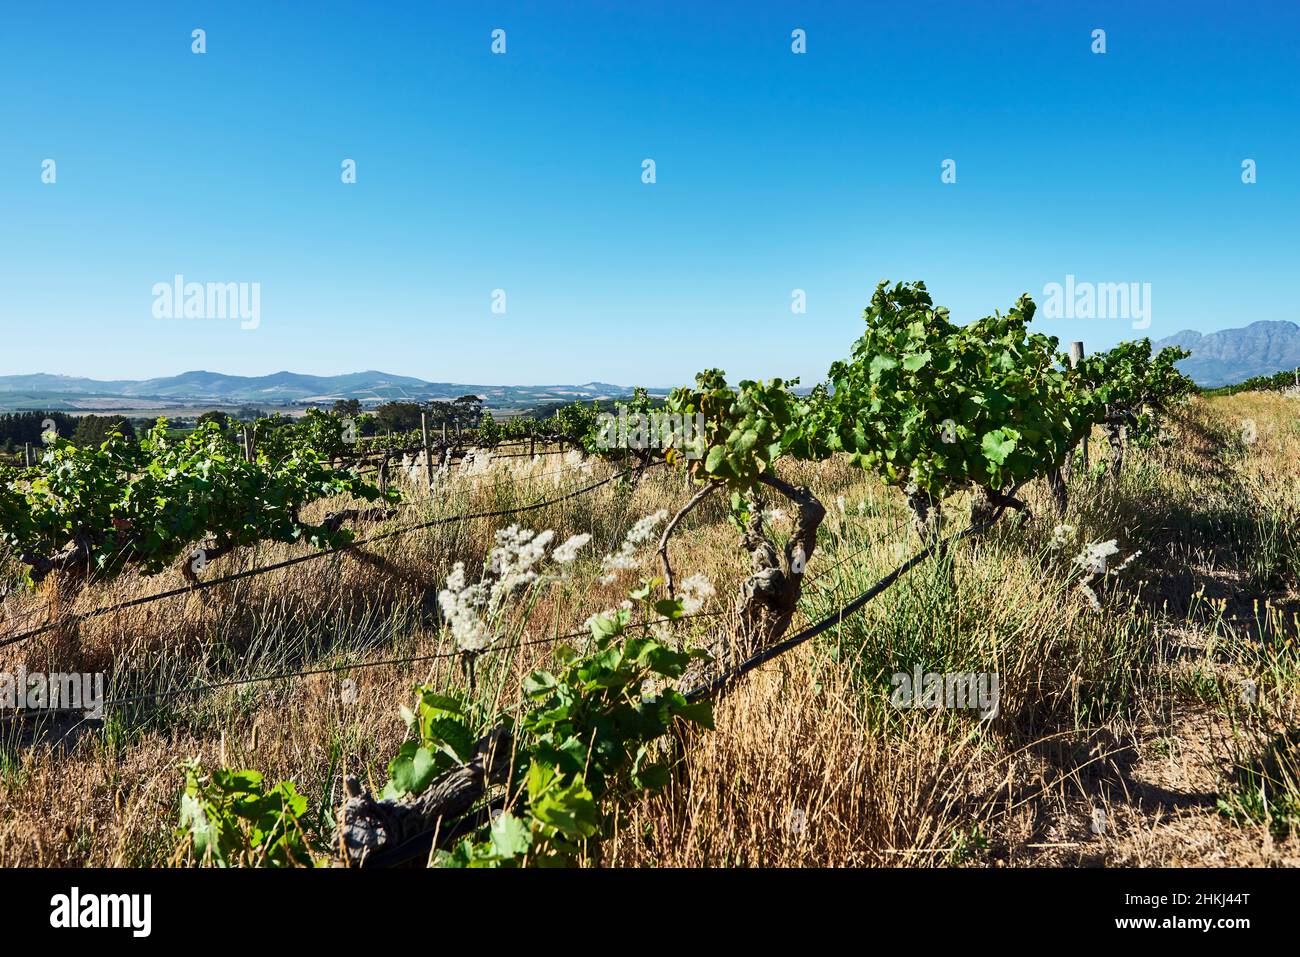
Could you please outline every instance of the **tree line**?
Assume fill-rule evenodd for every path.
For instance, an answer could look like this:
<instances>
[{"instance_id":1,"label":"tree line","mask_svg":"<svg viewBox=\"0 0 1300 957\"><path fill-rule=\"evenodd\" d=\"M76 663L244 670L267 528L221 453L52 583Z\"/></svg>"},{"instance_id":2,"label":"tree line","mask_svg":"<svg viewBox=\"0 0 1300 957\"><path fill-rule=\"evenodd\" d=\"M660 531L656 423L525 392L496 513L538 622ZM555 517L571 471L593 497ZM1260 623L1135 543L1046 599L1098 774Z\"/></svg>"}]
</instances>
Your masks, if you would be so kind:
<instances>
[{"instance_id":1,"label":"tree line","mask_svg":"<svg viewBox=\"0 0 1300 957\"><path fill-rule=\"evenodd\" d=\"M125 438L135 439L135 430L130 420L120 415L95 416L97 415L73 416L63 412L28 411L0 414L0 450L10 454L21 450L25 445L40 446L44 432L52 431L78 445L100 445L111 433L118 430Z\"/></svg>"}]
</instances>

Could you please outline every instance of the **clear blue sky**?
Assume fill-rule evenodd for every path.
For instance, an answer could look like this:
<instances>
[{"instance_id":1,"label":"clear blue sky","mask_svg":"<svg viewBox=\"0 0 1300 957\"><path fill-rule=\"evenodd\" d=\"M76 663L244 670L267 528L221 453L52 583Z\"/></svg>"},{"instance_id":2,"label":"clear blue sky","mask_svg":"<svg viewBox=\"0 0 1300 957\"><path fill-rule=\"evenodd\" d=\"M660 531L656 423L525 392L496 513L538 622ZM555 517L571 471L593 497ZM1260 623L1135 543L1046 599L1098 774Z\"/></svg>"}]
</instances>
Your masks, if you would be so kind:
<instances>
[{"instance_id":1,"label":"clear blue sky","mask_svg":"<svg viewBox=\"0 0 1300 957\"><path fill-rule=\"evenodd\" d=\"M1296 276L1300 201L1300 5L1293 2L606 3L54 2L3 2L0 57L0 375L41 371L100 377L148 377L201 368L231 373L385 371L456 382L678 384L708 365L738 376L820 378L860 333L862 309L878 279L923 279L960 322L976 318L1072 273L1083 281L1152 283L1153 338L1188 327L1208 331L1264 318L1300 320L1287 276ZM229 320L155 320L151 287L179 273L189 280L261 283L261 328L245 331ZM1098 348L1135 335L1125 320L1037 322L1042 330ZM791 289L807 290L808 314L791 315ZM806 29L808 53L790 53L790 30ZM340 183L342 159L357 160L358 184ZM1257 160L1259 183L1241 184L1242 159ZM490 53L492 29L507 30L507 54ZM57 184L41 184L41 160L57 160ZM207 54L190 53L193 28L207 30ZM1107 53L1090 52L1092 29L1106 29ZM957 184L940 183L940 164L956 159ZM490 312L494 288L506 290L508 314ZM641 183L641 161L656 160L658 183Z\"/></svg>"}]
</instances>

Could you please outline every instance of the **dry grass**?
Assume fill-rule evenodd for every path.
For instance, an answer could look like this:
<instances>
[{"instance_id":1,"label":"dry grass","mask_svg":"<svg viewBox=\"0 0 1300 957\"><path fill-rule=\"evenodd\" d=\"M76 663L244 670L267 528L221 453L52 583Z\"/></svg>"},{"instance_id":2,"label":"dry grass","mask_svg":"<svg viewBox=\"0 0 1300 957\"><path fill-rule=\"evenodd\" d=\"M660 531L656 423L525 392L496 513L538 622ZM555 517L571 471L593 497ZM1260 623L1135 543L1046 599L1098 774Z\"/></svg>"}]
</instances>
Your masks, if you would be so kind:
<instances>
[{"instance_id":1,"label":"dry grass","mask_svg":"<svg viewBox=\"0 0 1300 957\"><path fill-rule=\"evenodd\" d=\"M626 805L598 860L615 866L721 866L1286 864L1296 858L1295 821L1225 817L1215 805L1243 801L1235 768L1251 766L1280 732L1297 727L1296 580L1300 572L1300 436L1294 399L1249 394L1193 404L1180 415L1171 444L1133 455L1124 475L1074 481L1065 544L1043 490L1029 489L1033 522L1011 522L923 567L839 627L741 681L717 706L717 731L678 738L674 781L666 793ZM14 725L0 727L0 865L143 865L173 861L180 760L259 768L270 778L292 778L317 807L332 805L344 770L378 785L405 730L396 710L416 682L464 686L467 678L455 657L233 687L112 710L102 728L36 736ZM111 698L243 676L372 659L448 653L452 644L438 624L433 596L455 561L481 565L499 521L483 519L441 525L366 549L90 621L0 651L0 670L108 670ZM576 630L590 614L618 605L631 578L601 585L596 558L614 549L637 517L684 503L682 478L658 469L634 488L623 481L518 518L527 527L593 535L588 557L514 609L500 627L506 645ZM900 496L840 461L792 466L785 477L812 486L828 507L803 604L805 621L828 613L911 553ZM502 509L552 497L611 473L606 465L567 469L550 459L462 480L405 506L393 526L466 512ZM918 666L930 671L997 671L1000 681L1000 714L985 723L969 712L897 710L890 703L890 675ZM677 574L706 573L718 589L714 608L724 610L746 567L719 495L689 516L671 551ZM170 574L149 580L128 576L76 593L13 594L0 605L5 630L171 587L182 580ZM547 659L546 644L482 658L475 672L476 693L490 709L511 704L523 675ZM1103 609L1093 610L1070 560L1083 543L1111 540L1142 557L1098 591ZM272 545L232 557L208 574L263 565L301 552ZM710 644L725 623L680 625L688 639ZM959 500L948 508L952 528L963 523ZM1242 698L1243 682L1254 682L1255 700Z\"/></svg>"}]
</instances>

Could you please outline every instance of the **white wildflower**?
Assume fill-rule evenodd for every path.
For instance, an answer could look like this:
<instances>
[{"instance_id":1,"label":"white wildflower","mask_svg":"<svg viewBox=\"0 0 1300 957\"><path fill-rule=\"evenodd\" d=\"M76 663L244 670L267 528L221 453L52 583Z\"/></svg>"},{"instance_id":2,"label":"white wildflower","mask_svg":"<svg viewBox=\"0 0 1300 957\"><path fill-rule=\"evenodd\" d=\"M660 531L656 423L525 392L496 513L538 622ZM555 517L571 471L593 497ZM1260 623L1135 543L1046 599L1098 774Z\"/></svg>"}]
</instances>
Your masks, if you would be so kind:
<instances>
[{"instance_id":1,"label":"white wildflower","mask_svg":"<svg viewBox=\"0 0 1300 957\"><path fill-rule=\"evenodd\" d=\"M680 593L684 614L694 614L698 612L708 598L715 594L715 589L707 576L701 573L697 573L688 577L681 582Z\"/></svg>"},{"instance_id":2,"label":"white wildflower","mask_svg":"<svg viewBox=\"0 0 1300 957\"><path fill-rule=\"evenodd\" d=\"M667 510L662 509L639 520L628 533L625 540L625 544L640 545L647 541L653 534L657 526L668 518Z\"/></svg>"},{"instance_id":3,"label":"white wildflower","mask_svg":"<svg viewBox=\"0 0 1300 957\"><path fill-rule=\"evenodd\" d=\"M476 651L484 649L490 644L485 624L478 611L487 603L487 587L482 583L466 585L463 562L457 562L446 580L446 587L438 594L438 601L459 648L464 651Z\"/></svg>"},{"instance_id":4,"label":"white wildflower","mask_svg":"<svg viewBox=\"0 0 1300 957\"><path fill-rule=\"evenodd\" d=\"M1142 550L1138 550L1128 557L1118 566L1114 569L1114 573L1118 573L1123 571L1129 567L1135 560L1143 554Z\"/></svg>"},{"instance_id":5,"label":"white wildflower","mask_svg":"<svg viewBox=\"0 0 1300 957\"><path fill-rule=\"evenodd\" d=\"M1088 543L1080 554L1074 558L1074 564L1095 575L1105 574L1107 567L1107 559L1119 551L1117 541L1113 539L1106 542L1098 543Z\"/></svg>"},{"instance_id":6,"label":"white wildflower","mask_svg":"<svg viewBox=\"0 0 1300 957\"><path fill-rule=\"evenodd\" d=\"M1084 594L1091 608L1096 611L1101 611L1103 607L1100 598L1092 586L1105 579L1107 575L1115 575L1125 570L1143 553L1139 549L1114 568L1108 568L1108 559L1118 552L1117 542L1112 540L1104 543L1089 543L1082 553L1074 559L1075 564L1089 572L1094 577L1079 584L1079 588Z\"/></svg>"},{"instance_id":7,"label":"white wildflower","mask_svg":"<svg viewBox=\"0 0 1300 957\"><path fill-rule=\"evenodd\" d=\"M494 600L503 597L536 580L538 576L535 566L543 559L555 533L551 530L536 533L528 529L522 529L517 525L511 525L506 529L496 531L496 544L489 553L488 567L498 580L492 587Z\"/></svg>"},{"instance_id":8,"label":"white wildflower","mask_svg":"<svg viewBox=\"0 0 1300 957\"><path fill-rule=\"evenodd\" d=\"M585 533L572 536L555 549L551 556L554 561L561 564L567 564L576 559L578 551L590 542L592 535Z\"/></svg>"},{"instance_id":9,"label":"white wildflower","mask_svg":"<svg viewBox=\"0 0 1300 957\"><path fill-rule=\"evenodd\" d=\"M668 518L667 510L660 510L637 521L628 533L618 551L605 556L602 560L601 567L604 574L599 581L604 585L615 581L618 571L636 567L637 549L651 538L657 526Z\"/></svg>"},{"instance_id":10,"label":"white wildflower","mask_svg":"<svg viewBox=\"0 0 1300 957\"><path fill-rule=\"evenodd\" d=\"M838 510L842 515L846 510L846 501L844 496L837 496L836 502Z\"/></svg>"}]
</instances>

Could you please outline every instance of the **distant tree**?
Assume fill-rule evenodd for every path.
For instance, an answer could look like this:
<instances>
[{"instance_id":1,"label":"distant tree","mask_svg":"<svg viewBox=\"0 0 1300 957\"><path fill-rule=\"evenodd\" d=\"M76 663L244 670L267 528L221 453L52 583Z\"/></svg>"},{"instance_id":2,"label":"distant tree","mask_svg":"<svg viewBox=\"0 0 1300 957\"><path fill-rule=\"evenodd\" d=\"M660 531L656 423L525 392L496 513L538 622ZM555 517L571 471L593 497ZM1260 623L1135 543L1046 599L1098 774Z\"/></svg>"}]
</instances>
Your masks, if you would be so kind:
<instances>
[{"instance_id":1,"label":"distant tree","mask_svg":"<svg viewBox=\"0 0 1300 957\"><path fill-rule=\"evenodd\" d=\"M211 410L200 415L196 421L196 426L201 426L208 422L215 422L220 428L224 430L228 428L230 423L230 418L228 414L219 410Z\"/></svg>"},{"instance_id":2,"label":"distant tree","mask_svg":"<svg viewBox=\"0 0 1300 957\"><path fill-rule=\"evenodd\" d=\"M429 417L430 424L438 427L455 424L455 412L453 404L449 402L436 400L429 400L424 407Z\"/></svg>"},{"instance_id":3,"label":"distant tree","mask_svg":"<svg viewBox=\"0 0 1300 957\"><path fill-rule=\"evenodd\" d=\"M454 420L458 426L468 428L478 423L483 414L482 400L476 395L469 394L456 398L452 404Z\"/></svg>"},{"instance_id":4,"label":"distant tree","mask_svg":"<svg viewBox=\"0 0 1300 957\"><path fill-rule=\"evenodd\" d=\"M257 407L252 405L241 405L232 416L237 420L244 422L252 422L265 416L264 411Z\"/></svg>"},{"instance_id":5,"label":"distant tree","mask_svg":"<svg viewBox=\"0 0 1300 957\"><path fill-rule=\"evenodd\" d=\"M71 439L74 444L85 447L95 447L103 444L113 432L118 432L126 439L134 441L136 437L135 429L127 418L119 415L105 416L86 415L79 419Z\"/></svg>"},{"instance_id":6,"label":"distant tree","mask_svg":"<svg viewBox=\"0 0 1300 957\"><path fill-rule=\"evenodd\" d=\"M375 418L378 431L383 432L403 432L420 428L422 407L418 404L412 402L390 401L377 407L375 411Z\"/></svg>"},{"instance_id":7,"label":"distant tree","mask_svg":"<svg viewBox=\"0 0 1300 957\"><path fill-rule=\"evenodd\" d=\"M0 441L10 439L16 448L25 443L35 446L39 445L47 421L52 421L56 434L68 439L73 433L77 424L76 418L62 412L27 411L0 415Z\"/></svg>"},{"instance_id":8,"label":"distant tree","mask_svg":"<svg viewBox=\"0 0 1300 957\"><path fill-rule=\"evenodd\" d=\"M359 400L353 398L349 399L340 399L335 401L333 405L332 410L336 415L356 418L361 415L361 404Z\"/></svg>"}]
</instances>

